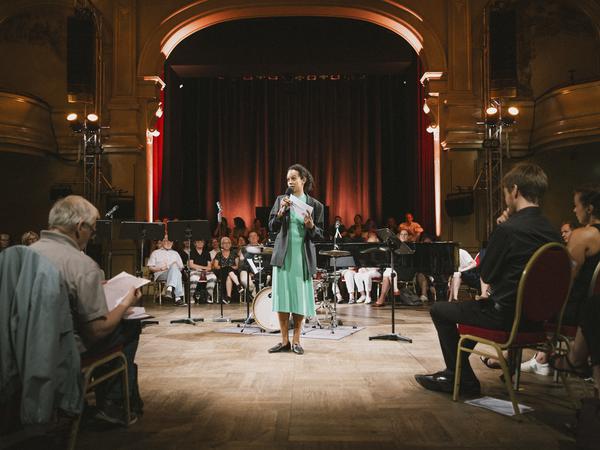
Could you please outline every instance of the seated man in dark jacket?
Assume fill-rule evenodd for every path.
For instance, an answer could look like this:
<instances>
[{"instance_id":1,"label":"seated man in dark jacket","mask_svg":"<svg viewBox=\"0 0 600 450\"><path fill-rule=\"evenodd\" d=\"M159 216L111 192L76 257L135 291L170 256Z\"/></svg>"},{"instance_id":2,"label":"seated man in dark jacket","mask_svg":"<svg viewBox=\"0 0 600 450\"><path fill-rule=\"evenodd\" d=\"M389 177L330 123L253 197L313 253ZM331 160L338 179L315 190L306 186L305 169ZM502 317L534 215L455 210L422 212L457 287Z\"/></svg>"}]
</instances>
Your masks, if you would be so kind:
<instances>
[{"instance_id":1,"label":"seated man in dark jacket","mask_svg":"<svg viewBox=\"0 0 600 450\"><path fill-rule=\"evenodd\" d=\"M436 303L430 312L437 331L446 367L443 371L428 375L415 375L416 381L427 389L452 393L459 335L457 328L458 323L500 330L510 330L513 324L518 284L524 268L530 258L537 249L548 242L560 242L560 237L554 228L540 212L539 202L547 188L547 176L539 166L527 163L517 165L504 176L502 185L507 208L497 220L499 225L490 236L486 256L480 267L481 279L491 285L492 294L489 298L478 301L455 303L444 302ZM461 392L468 394L480 394L480 385L468 361L468 353L462 353ZM471 341L464 344L475 346Z\"/></svg>"}]
</instances>

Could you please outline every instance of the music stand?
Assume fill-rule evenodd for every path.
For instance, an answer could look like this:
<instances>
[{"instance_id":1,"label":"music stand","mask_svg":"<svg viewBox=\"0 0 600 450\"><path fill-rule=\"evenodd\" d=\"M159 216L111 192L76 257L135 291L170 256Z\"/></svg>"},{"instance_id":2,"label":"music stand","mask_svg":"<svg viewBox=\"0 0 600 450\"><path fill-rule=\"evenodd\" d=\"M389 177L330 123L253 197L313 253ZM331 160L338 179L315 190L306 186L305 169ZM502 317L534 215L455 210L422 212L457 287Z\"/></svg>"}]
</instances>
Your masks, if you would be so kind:
<instances>
[{"instance_id":1,"label":"music stand","mask_svg":"<svg viewBox=\"0 0 600 450\"><path fill-rule=\"evenodd\" d=\"M159 222L121 222L119 229L119 239L129 239L137 241L140 241L140 261L139 270L136 271L136 276L141 277L143 276L144 255L144 243L147 239L154 240L161 240L164 238L165 230L164 224ZM160 322L152 320L153 321L142 321L142 323L148 325L153 324L157 324Z\"/></svg>"},{"instance_id":2,"label":"music stand","mask_svg":"<svg viewBox=\"0 0 600 450\"><path fill-rule=\"evenodd\" d=\"M208 220L191 220L189 221L168 221L167 226L169 240L176 241L190 240L191 245L195 239L196 240L202 239L207 241L211 235ZM170 323L181 323L194 325L205 320L202 318L191 318L190 275L189 266L184 266L184 293L188 306L188 314L187 318L171 320Z\"/></svg>"},{"instance_id":3,"label":"music stand","mask_svg":"<svg viewBox=\"0 0 600 450\"><path fill-rule=\"evenodd\" d=\"M369 340L387 340L400 341L412 343L412 339L401 335L395 332L395 297L393 293L393 282L395 274L394 259L394 254L412 254L413 252L408 246L400 241L396 235L389 230L389 228L385 228L381 229L377 229L376 233L381 242L385 244L388 247L379 249L390 254L390 266L391 270L390 277L390 288L388 292L388 298L391 297L392 311L391 319L392 323L392 330L391 334L383 334L369 337Z\"/></svg>"}]
</instances>

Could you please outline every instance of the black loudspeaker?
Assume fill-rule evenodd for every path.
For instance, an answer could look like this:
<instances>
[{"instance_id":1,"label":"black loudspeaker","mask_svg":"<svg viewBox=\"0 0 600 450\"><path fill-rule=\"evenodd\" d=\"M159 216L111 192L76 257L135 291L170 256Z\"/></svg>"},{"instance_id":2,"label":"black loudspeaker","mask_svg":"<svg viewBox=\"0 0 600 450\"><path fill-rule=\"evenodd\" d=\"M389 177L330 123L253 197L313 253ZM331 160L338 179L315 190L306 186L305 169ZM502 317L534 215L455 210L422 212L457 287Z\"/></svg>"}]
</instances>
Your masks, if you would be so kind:
<instances>
[{"instance_id":1,"label":"black loudspeaker","mask_svg":"<svg viewBox=\"0 0 600 450\"><path fill-rule=\"evenodd\" d=\"M451 217L467 216L474 212L474 198L473 191L468 191L464 192L452 193L446 195L445 206L447 215Z\"/></svg>"},{"instance_id":2,"label":"black loudspeaker","mask_svg":"<svg viewBox=\"0 0 600 450\"><path fill-rule=\"evenodd\" d=\"M83 102L93 102L95 90L96 38L96 27L92 11L85 9L79 9L74 16L67 17L67 88L68 98L70 102L82 101Z\"/></svg>"},{"instance_id":3,"label":"black loudspeaker","mask_svg":"<svg viewBox=\"0 0 600 450\"><path fill-rule=\"evenodd\" d=\"M135 220L135 202L133 196L109 196L106 200L106 207L105 211L109 211L111 209L115 206L118 206L118 208L115 212L113 218L122 220Z\"/></svg>"},{"instance_id":4,"label":"black loudspeaker","mask_svg":"<svg viewBox=\"0 0 600 450\"><path fill-rule=\"evenodd\" d=\"M490 92L493 97L513 97L517 95L517 87L518 83L517 74L517 15L516 10L512 7L504 5L500 7L491 7L489 18L489 53L488 57L489 63Z\"/></svg>"}]
</instances>

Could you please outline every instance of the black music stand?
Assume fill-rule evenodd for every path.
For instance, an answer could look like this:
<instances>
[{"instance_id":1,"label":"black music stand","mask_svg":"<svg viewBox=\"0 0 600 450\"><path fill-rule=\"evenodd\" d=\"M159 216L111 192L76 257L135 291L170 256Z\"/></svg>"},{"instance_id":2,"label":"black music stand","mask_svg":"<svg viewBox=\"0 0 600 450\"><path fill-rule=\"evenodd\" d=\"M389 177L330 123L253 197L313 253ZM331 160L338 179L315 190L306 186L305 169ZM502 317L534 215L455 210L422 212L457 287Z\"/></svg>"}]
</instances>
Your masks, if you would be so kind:
<instances>
[{"instance_id":1,"label":"black music stand","mask_svg":"<svg viewBox=\"0 0 600 450\"><path fill-rule=\"evenodd\" d=\"M139 268L136 272L136 276L141 277L143 276L144 255L144 244L147 239L154 240L163 240L165 233L165 228L163 223L157 222L121 222L119 229L119 239L131 239L140 242L140 261ZM160 322L154 320L144 321L143 319L142 324L146 325L157 324Z\"/></svg>"},{"instance_id":2,"label":"black music stand","mask_svg":"<svg viewBox=\"0 0 600 450\"><path fill-rule=\"evenodd\" d=\"M112 278L112 228L113 220L96 220L96 234L94 238L94 243L106 243L106 247L103 246L104 260L104 269L108 279Z\"/></svg>"},{"instance_id":3,"label":"black music stand","mask_svg":"<svg viewBox=\"0 0 600 450\"><path fill-rule=\"evenodd\" d=\"M412 343L412 339L408 337L395 333L395 297L393 293L393 281L395 276L394 255L397 254L412 254L413 252L408 246L400 241L395 234L391 232L388 228L376 229L377 235L383 244L384 243L388 248L383 247L379 250L389 253L390 257L389 261L391 270L390 279L390 288L388 292L388 298L391 297L392 311L391 319L392 323L392 330L391 334L383 334L369 337L369 340L385 340L400 341Z\"/></svg>"},{"instance_id":4,"label":"black music stand","mask_svg":"<svg viewBox=\"0 0 600 450\"><path fill-rule=\"evenodd\" d=\"M193 246L193 239L197 240L201 239L206 240L210 239L211 235L208 220L192 220L190 221L169 221L167 225L169 240L175 240L180 241L189 240ZM188 314L187 318L171 320L170 323L181 323L194 325L205 320L202 318L191 318L191 311L190 278L190 272L189 267L184 266L184 293L188 306Z\"/></svg>"}]
</instances>

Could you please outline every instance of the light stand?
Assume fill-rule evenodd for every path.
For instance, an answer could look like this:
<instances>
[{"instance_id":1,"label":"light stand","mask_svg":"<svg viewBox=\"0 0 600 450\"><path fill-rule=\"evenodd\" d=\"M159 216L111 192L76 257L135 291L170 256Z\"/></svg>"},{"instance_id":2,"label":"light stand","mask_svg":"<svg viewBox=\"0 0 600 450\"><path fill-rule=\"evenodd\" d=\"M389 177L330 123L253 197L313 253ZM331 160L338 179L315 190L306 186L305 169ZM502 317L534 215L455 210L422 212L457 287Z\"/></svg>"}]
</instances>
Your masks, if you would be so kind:
<instances>
[{"instance_id":1,"label":"light stand","mask_svg":"<svg viewBox=\"0 0 600 450\"><path fill-rule=\"evenodd\" d=\"M193 242L193 237L206 240L210 238L210 232L209 225L207 220L197 220L193 221L169 221L167 224L168 235L170 240L176 240L180 241L189 240L191 245ZM170 320L170 323L180 323L194 325L205 320L202 318L191 318L191 311L190 278L190 272L189 267L185 266L183 270L184 274L184 293L188 308L188 315L186 318Z\"/></svg>"},{"instance_id":2,"label":"light stand","mask_svg":"<svg viewBox=\"0 0 600 450\"><path fill-rule=\"evenodd\" d=\"M400 341L412 343L412 339L401 335L395 332L395 297L393 294L394 279L395 275L394 255L397 251L400 254L409 254L413 252L407 247L409 246L402 245L401 241L387 228L375 230L381 241L385 243L388 246L383 251L389 252L391 273L390 278L390 287L388 291L388 298L391 297L392 311L391 317L392 325L392 330L391 334L383 334L369 337L369 340L385 340ZM403 250L405 246L407 250Z\"/></svg>"}]
</instances>

